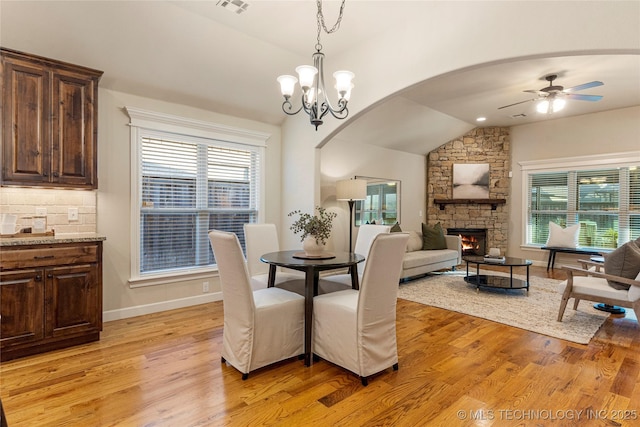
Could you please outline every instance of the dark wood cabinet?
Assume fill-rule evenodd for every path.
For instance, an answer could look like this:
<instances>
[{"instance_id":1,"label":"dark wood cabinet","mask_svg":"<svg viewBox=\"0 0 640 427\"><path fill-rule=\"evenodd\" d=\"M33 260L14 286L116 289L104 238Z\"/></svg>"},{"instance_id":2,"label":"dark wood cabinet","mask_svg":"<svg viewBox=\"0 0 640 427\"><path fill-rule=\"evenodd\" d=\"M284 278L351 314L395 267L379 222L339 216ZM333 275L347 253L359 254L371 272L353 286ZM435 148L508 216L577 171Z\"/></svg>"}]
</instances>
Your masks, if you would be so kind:
<instances>
[{"instance_id":1,"label":"dark wood cabinet","mask_svg":"<svg viewBox=\"0 0 640 427\"><path fill-rule=\"evenodd\" d=\"M42 281L42 272L38 270L26 269L17 271L0 272L0 328L0 348L16 345L37 343L44 338L44 287Z\"/></svg>"},{"instance_id":2,"label":"dark wood cabinet","mask_svg":"<svg viewBox=\"0 0 640 427\"><path fill-rule=\"evenodd\" d=\"M0 256L0 357L2 361L97 340L102 329L102 241L97 242L15 246L3 247Z\"/></svg>"},{"instance_id":3,"label":"dark wood cabinet","mask_svg":"<svg viewBox=\"0 0 640 427\"><path fill-rule=\"evenodd\" d=\"M97 188L97 107L98 85L102 72L83 67L2 48L1 55L2 112L2 185L15 185L84 188L92 189Z\"/></svg>"}]
</instances>

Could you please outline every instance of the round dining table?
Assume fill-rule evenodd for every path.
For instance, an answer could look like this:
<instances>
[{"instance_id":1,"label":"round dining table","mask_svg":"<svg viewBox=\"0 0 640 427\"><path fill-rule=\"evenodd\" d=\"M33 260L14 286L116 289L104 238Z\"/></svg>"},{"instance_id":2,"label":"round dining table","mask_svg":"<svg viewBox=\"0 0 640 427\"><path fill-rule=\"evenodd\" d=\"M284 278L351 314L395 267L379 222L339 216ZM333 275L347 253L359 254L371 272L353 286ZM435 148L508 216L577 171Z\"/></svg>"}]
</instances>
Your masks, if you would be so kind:
<instances>
[{"instance_id":1,"label":"round dining table","mask_svg":"<svg viewBox=\"0 0 640 427\"><path fill-rule=\"evenodd\" d=\"M282 267L305 272L305 290L304 295L305 299L304 366L311 366L311 347L313 312L313 297L318 294L319 275L321 271L349 268L351 277L352 289L359 289L359 282L356 265L365 260L364 256L351 252L340 252L324 253L313 257L309 257L299 250L290 250L267 253L261 256L261 261L269 264L268 288L274 286L278 267Z\"/></svg>"}]
</instances>

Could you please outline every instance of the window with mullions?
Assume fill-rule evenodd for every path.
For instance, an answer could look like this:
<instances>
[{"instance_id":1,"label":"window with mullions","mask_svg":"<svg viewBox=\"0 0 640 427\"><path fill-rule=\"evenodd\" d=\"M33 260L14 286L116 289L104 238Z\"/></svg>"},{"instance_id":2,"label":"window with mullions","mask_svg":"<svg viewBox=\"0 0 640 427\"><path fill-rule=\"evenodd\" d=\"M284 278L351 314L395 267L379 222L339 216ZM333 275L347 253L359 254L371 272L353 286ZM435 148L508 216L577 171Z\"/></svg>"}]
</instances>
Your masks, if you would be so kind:
<instances>
[{"instance_id":1,"label":"window with mullions","mask_svg":"<svg viewBox=\"0 0 640 427\"><path fill-rule=\"evenodd\" d=\"M627 241L640 237L640 173L638 167L614 167L599 169L550 172L526 172L528 185L528 202L526 244L544 245L547 239L549 222L553 222L564 227L580 223L579 246L604 249L612 249Z\"/></svg>"},{"instance_id":2,"label":"window with mullions","mask_svg":"<svg viewBox=\"0 0 640 427\"><path fill-rule=\"evenodd\" d=\"M163 138L152 136L143 136L140 141L140 178L141 184L140 197L140 274L157 273L163 271L206 266L216 263L208 241L208 230L216 229L237 233L244 248L243 223L256 222L258 213L257 200L257 187L260 157L257 150L217 146L211 141L196 142L182 141L178 135L168 135Z\"/></svg>"}]
</instances>

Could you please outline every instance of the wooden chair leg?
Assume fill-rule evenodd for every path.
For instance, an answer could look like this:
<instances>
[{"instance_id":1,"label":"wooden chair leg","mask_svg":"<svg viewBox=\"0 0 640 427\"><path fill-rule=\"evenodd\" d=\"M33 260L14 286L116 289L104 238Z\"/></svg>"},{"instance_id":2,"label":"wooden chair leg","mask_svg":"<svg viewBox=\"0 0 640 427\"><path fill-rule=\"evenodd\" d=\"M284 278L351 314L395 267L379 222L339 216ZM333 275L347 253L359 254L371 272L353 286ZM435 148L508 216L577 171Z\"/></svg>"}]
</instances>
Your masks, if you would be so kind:
<instances>
[{"instance_id":1,"label":"wooden chair leg","mask_svg":"<svg viewBox=\"0 0 640 427\"><path fill-rule=\"evenodd\" d=\"M632 307L639 323L640 321L640 300L638 300L632 303Z\"/></svg>"},{"instance_id":2,"label":"wooden chair leg","mask_svg":"<svg viewBox=\"0 0 640 427\"><path fill-rule=\"evenodd\" d=\"M569 270L567 279L567 283L563 292L558 316L557 321L561 322L564 313L568 302L571 297L572 290L573 286L573 276ZM576 298L576 305L578 300Z\"/></svg>"},{"instance_id":3,"label":"wooden chair leg","mask_svg":"<svg viewBox=\"0 0 640 427\"><path fill-rule=\"evenodd\" d=\"M566 297L563 295L560 306L557 320L558 322L562 322L562 318L566 308L566 306L568 302L568 297Z\"/></svg>"},{"instance_id":4,"label":"wooden chair leg","mask_svg":"<svg viewBox=\"0 0 640 427\"><path fill-rule=\"evenodd\" d=\"M578 308L578 304L580 301L580 299L579 298L575 298L573 308L575 310L579 309Z\"/></svg>"}]
</instances>

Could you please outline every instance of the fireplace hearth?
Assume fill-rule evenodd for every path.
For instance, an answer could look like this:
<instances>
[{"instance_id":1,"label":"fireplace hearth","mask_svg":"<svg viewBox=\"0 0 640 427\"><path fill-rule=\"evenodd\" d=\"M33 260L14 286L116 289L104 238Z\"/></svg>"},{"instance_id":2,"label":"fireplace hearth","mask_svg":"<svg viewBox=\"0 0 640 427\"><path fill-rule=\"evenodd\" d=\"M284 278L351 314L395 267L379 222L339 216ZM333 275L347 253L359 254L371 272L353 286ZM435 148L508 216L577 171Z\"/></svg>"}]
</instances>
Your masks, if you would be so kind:
<instances>
[{"instance_id":1,"label":"fireplace hearth","mask_svg":"<svg viewBox=\"0 0 640 427\"><path fill-rule=\"evenodd\" d=\"M471 255L484 256L487 252L486 242L487 240L487 229L475 228L447 228L447 235L457 235L461 237L462 247L462 255L467 256Z\"/></svg>"}]
</instances>

